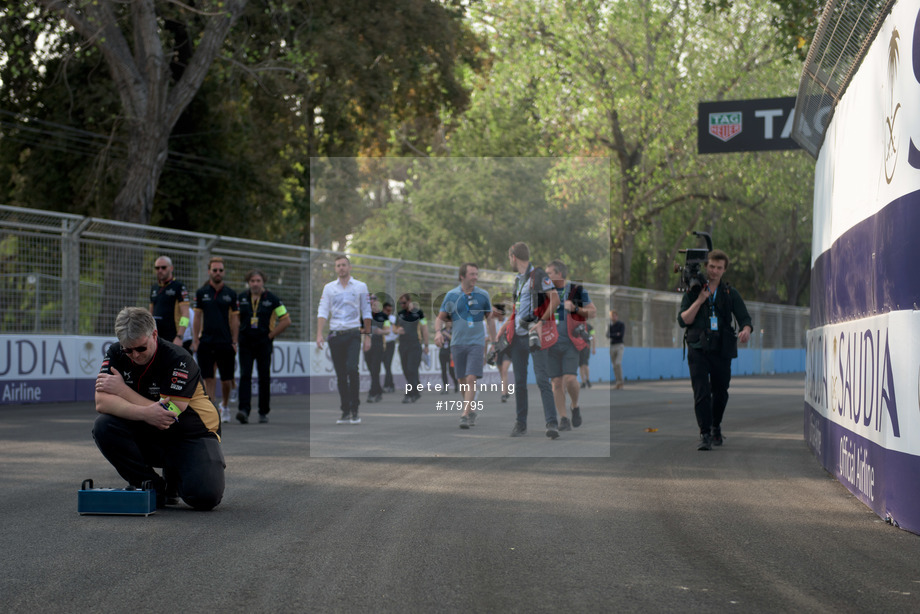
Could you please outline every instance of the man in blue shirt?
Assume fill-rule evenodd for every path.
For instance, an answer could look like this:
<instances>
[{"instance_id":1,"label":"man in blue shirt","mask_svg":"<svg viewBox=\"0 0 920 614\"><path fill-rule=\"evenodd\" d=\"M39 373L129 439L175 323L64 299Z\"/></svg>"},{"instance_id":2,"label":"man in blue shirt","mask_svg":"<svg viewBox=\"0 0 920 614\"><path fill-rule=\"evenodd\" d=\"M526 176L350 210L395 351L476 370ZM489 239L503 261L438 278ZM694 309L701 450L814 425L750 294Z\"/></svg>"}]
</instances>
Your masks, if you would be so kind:
<instances>
[{"instance_id":1,"label":"man in blue shirt","mask_svg":"<svg viewBox=\"0 0 920 614\"><path fill-rule=\"evenodd\" d=\"M485 320L488 328L489 341L494 342L496 337L494 322L491 318L491 302L489 293L475 285L478 280L478 266L473 263L464 263L459 270L460 285L448 292L440 308L435 324L435 344L440 348L444 341L443 327L448 320L452 321L451 354L454 363L456 375L463 397L463 409L460 421L460 429L467 429L475 425L476 414L473 409L473 403L475 396L475 381L483 377L483 369L486 333L481 323Z\"/></svg>"}]
</instances>

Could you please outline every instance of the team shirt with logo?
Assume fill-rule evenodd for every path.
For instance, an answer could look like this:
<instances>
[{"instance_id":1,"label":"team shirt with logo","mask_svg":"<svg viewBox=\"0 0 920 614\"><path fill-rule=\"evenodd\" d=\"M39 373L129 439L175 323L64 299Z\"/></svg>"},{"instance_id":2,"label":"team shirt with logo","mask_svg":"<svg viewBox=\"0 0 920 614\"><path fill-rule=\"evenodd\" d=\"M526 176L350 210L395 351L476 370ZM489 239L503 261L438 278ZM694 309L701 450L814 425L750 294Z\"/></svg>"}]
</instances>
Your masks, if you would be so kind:
<instances>
[{"instance_id":1,"label":"team shirt with logo","mask_svg":"<svg viewBox=\"0 0 920 614\"><path fill-rule=\"evenodd\" d=\"M194 309L201 311L202 323L200 342L210 344L232 344L233 340L230 329L229 318L230 312L239 312L237 294L225 284L218 292L210 284L206 284L196 292Z\"/></svg>"},{"instance_id":2,"label":"team shirt with logo","mask_svg":"<svg viewBox=\"0 0 920 614\"><path fill-rule=\"evenodd\" d=\"M178 323L181 316L180 311L180 304L189 302L188 290L185 285L174 278L164 284L154 283L150 291L150 302L153 307L152 314L156 322L158 333L161 338L171 341L177 336Z\"/></svg>"},{"instance_id":3,"label":"team shirt with logo","mask_svg":"<svg viewBox=\"0 0 920 614\"><path fill-rule=\"evenodd\" d=\"M210 433L219 434L220 419L215 406L207 397L201 380L198 366L189 353L181 347L158 338L155 356L145 365L137 365L125 354L120 343L113 343L107 350L99 373L112 374L113 367L120 374L128 387L149 400L156 401L164 397L176 400L188 401L188 406L179 416L178 421L168 429L169 433L185 437L199 437Z\"/></svg>"},{"instance_id":4,"label":"team shirt with logo","mask_svg":"<svg viewBox=\"0 0 920 614\"><path fill-rule=\"evenodd\" d=\"M280 298L265 289L256 302L248 291L239 296L240 328L240 340L257 341L267 339L268 334L275 326L276 322L288 313Z\"/></svg>"}]
</instances>

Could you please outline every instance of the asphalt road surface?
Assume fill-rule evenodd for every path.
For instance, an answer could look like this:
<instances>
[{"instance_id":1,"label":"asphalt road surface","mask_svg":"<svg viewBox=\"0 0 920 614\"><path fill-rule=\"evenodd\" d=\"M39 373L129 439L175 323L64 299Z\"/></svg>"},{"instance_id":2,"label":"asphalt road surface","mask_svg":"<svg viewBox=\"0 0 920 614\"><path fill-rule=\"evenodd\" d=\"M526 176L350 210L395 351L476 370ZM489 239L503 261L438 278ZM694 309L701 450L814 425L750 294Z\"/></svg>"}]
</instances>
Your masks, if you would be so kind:
<instances>
[{"instance_id":1,"label":"asphalt road surface","mask_svg":"<svg viewBox=\"0 0 920 614\"><path fill-rule=\"evenodd\" d=\"M484 410L477 426L466 432L457 428L458 414L436 409L437 400L457 399L428 393L416 404L402 405L397 394L386 395L382 404L362 405L362 425L335 425L337 400L331 395L275 398L270 424L225 425L223 445L228 464L225 500L211 513L197 513L182 505L146 517L78 516L75 495L83 478L93 478L97 486L123 486L91 442L92 407L76 405L0 406L0 608L4 612L451 612L544 611L689 612L917 612L920 608L920 538L882 522L820 467L803 442L803 379L801 375L735 379L724 426L725 447L698 453L688 381L637 383L612 393L605 384L583 391L584 425L553 442L544 436L536 387L531 388L532 413L527 437L512 440L513 402L499 404L497 393L483 393Z\"/></svg>"}]
</instances>

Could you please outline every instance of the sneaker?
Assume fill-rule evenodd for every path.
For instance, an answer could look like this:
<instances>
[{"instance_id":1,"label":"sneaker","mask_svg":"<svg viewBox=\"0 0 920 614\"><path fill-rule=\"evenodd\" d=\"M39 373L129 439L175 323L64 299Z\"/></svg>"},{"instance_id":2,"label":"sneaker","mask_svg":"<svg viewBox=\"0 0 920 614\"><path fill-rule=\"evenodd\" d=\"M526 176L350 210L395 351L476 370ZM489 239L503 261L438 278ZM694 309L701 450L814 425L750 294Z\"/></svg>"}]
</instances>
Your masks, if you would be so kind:
<instances>
[{"instance_id":1,"label":"sneaker","mask_svg":"<svg viewBox=\"0 0 920 614\"><path fill-rule=\"evenodd\" d=\"M712 446L722 446L723 442L723 438L720 427L713 427L711 433Z\"/></svg>"},{"instance_id":2,"label":"sneaker","mask_svg":"<svg viewBox=\"0 0 920 614\"><path fill-rule=\"evenodd\" d=\"M463 415L465 416L461 416L459 424L460 429L468 429L470 428L468 416Z\"/></svg>"},{"instance_id":3,"label":"sneaker","mask_svg":"<svg viewBox=\"0 0 920 614\"><path fill-rule=\"evenodd\" d=\"M376 403L382 402L382 394L377 394L374 398L374 402L378 402Z\"/></svg>"},{"instance_id":4,"label":"sneaker","mask_svg":"<svg viewBox=\"0 0 920 614\"><path fill-rule=\"evenodd\" d=\"M559 432L555 423L547 423L546 428L546 436L553 440L557 439L559 436Z\"/></svg>"},{"instance_id":5,"label":"sneaker","mask_svg":"<svg viewBox=\"0 0 920 614\"><path fill-rule=\"evenodd\" d=\"M361 418L356 414L358 413L353 413L349 421L350 424L360 424L361 422Z\"/></svg>"},{"instance_id":6,"label":"sneaker","mask_svg":"<svg viewBox=\"0 0 920 614\"><path fill-rule=\"evenodd\" d=\"M580 387L582 389L584 389L586 386L585 382L581 382Z\"/></svg>"},{"instance_id":7,"label":"sneaker","mask_svg":"<svg viewBox=\"0 0 920 614\"><path fill-rule=\"evenodd\" d=\"M469 427L471 427L475 426L476 420L476 415L475 411L471 411L468 415L468 419Z\"/></svg>"},{"instance_id":8,"label":"sneaker","mask_svg":"<svg viewBox=\"0 0 920 614\"><path fill-rule=\"evenodd\" d=\"M221 418L221 422L225 423L229 423L231 420L231 413L229 407L224 405L220 405L219 408Z\"/></svg>"},{"instance_id":9,"label":"sneaker","mask_svg":"<svg viewBox=\"0 0 920 614\"><path fill-rule=\"evenodd\" d=\"M238 411L236 415L236 420L240 422L240 424L247 424L248 422L248 416L245 412L241 411Z\"/></svg>"},{"instance_id":10,"label":"sneaker","mask_svg":"<svg viewBox=\"0 0 920 614\"><path fill-rule=\"evenodd\" d=\"M269 422L269 420L268 416L264 414L260 414L259 417L258 422L261 424L265 424Z\"/></svg>"},{"instance_id":11,"label":"sneaker","mask_svg":"<svg viewBox=\"0 0 920 614\"><path fill-rule=\"evenodd\" d=\"M525 424L518 421L516 421L514 425L513 429L510 435L512 437L517 437L525 435L527 430Z\"/></svg>"},{"instance_id":12,"label":"sneaker","mask_svg":"<svg viewBox=\"0 0 920 614\"><path fill-rule=\"evenodd\" d=\"M571 423L568 417L562 417L559 423L558 431L571 431L572 427Z\"/></svg>"},{"instance_id":13,"label":"sneaker","mask_svg":"<svg viewBox=\"0 0 920 614\"><path fill-rule=\"evenodd\" d=\"M375 397L373 396L368 396L366 400L366 403L374 403L375 401Z\"/></svg>"},{"instance_id":14,"label":"sneaker","mask_svg":"<svg viewBox=\"0 0 920 614\"><path fill-rule=\"evenodd\" d=\"M572 426L578 428L582 423L582 419L579 407L575 407L571 408L572 415L571 422Z\"/></svg>"},{"instance_id":15,"label":"sneaker","mask_svg":"<svg viewBox=\"0 0 920 614\"><path fill-rule=\"evenodd\" d=\"M349 411L343 411L342 416L341 418L337 420L336 424L346 424L350 423L351 412Z\"/></svg>"},{"instance_id":16,"label":"sneaker","mask_svg":"<svg viewBox=\"0 0 920 614\"><path fill-rule=\"evenodd\" d=\"M708 451L712 449L712 439L710 434L706 433L702 433L700 436L700 442L698 446L698 451Z\"/></svg>"},{"instance_id":17,"label":"sneaker","mask_svg":"<svg viewBox=\"0 0 920 614\"><path fill-rule=\"evenodd\" d=\"M402 401L402 404L408 404L414 402L414 399L408 395L405 395Z\"/></svg>"},{"instance_id":18,"label":"sneaker","mask_svg":"<svg viewBox=\"0 0 920 614\"><path fill-rule=\"evenodd\" d=\"M508 399L510 395L506 394L503 394L501 397L501 402L503 403L507 402Z\"/></svg>"}]
</instances>

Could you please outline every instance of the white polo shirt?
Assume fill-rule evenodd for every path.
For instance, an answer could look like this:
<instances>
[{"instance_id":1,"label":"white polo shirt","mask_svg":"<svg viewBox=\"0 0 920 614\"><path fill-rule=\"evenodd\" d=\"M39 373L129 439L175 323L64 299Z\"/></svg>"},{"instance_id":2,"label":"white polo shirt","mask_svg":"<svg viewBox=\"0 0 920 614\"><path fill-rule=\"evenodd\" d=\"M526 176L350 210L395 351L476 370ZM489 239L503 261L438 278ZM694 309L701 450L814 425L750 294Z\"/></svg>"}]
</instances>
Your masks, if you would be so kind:
<instances>
[{"instance_id":1,"label":"white polo shirt","mask_svg":"<svg viewBox=\"0 0 920 614\"><path fill-rule=\"evenodd\" d=\"M364 318L371 319L372 315L368 289L365 283L350 277L344 288L338 279L329 283L324 286L318 309L317 317L325 318L329 323L330 331L339 331L362 327Z\"/></svg>"}]
</instances>

